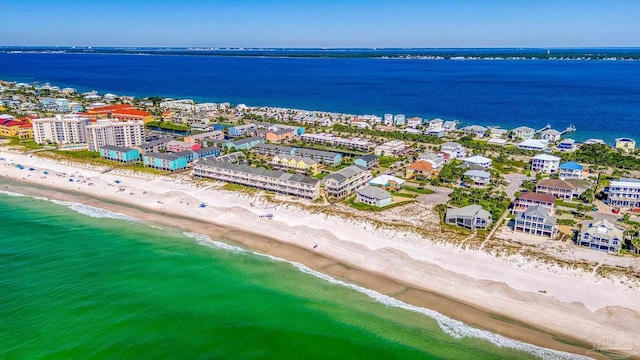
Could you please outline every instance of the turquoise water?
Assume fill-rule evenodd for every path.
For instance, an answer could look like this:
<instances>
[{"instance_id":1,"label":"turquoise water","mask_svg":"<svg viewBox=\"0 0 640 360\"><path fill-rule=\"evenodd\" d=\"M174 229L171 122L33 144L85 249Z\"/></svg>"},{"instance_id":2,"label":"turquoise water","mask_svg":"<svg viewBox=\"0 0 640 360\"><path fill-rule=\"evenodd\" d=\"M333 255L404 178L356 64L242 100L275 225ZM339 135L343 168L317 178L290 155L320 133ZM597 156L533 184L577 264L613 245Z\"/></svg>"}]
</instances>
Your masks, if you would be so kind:
<instances>
[{"instance_id":1,"label":"turquoise water","mask_svg":"<svg viewBox=\"0 0 640 360\"><path fill-rule=\"evenodd\" d=\"M182 233L129 220L98 209L0 193L0 359L41 359L104 358L153 359L271 358L284 359L314 358L449 359L532 359L531 353L497 346L479 338L464 337L457 339L444 332L433 318L405 309L387 306L356 290L312 276L285 262Z\"/></svg>"}]
</instances>

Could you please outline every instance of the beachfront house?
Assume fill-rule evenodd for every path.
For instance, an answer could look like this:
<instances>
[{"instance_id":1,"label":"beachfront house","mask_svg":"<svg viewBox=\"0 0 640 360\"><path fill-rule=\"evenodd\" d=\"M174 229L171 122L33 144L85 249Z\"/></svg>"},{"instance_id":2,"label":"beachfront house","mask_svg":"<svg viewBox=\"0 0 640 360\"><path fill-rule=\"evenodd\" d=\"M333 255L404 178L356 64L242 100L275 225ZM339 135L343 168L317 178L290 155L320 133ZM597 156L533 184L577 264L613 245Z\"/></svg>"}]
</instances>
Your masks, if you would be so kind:
<instances>
[{"instance_id":1,"label":"beachfront house","mask_svg":"<svg viewBox=\"0 0 640 360\"><path fill-rule=\"evenodd\" d=\"M539 151L543 151L547 148L548 144L546 141L544 141L536 139L528 139L526 140L521 142L516 146L520 149L527 150Z\"/></svg>"},{"instance_id":2,"label":"beachfront house","mask_svg":"<svg viewBox=\"0 0 640 360\"><path fill-rule=\"evenodd\" d=\"M558 170L561 158L552 155L541 153L543 154L538 154L533 157L531 165L531 170L536 172L549 174L556 173Z\"/></svg>"},{"instance_id":3,"label":"beachfront house","mask_svg":"<svg viewBox=\"0 0 640 360\"><path fill-rule=\"evenodd\" d=\"M144 166L157 169L163 170L167 170L172 172L184 169L187 167L188 161L186 156L180 156L176 154L170 153L147 153L142 156Z\"/></svg>"},{"instance_id":4,"label":"beachfront house","mask_svg":"<svg viewBox=\"0 0 640 360\"><path fill-rule=\"evenodd\" d=\"M485 171L479 170L467 170L463 175L463 176L468 178L472 181L470 185L483 186L484 186L490 183L490 180L491 174Z\"/></svg>"},{"instance_id":5,"label":"beachfront house","mask_svg":"<svg viewBox=\"0 0 640 360\"><path fill-rule=\"evenodd\" d=\"M557 149L561 151L570 151L575 150L576 146L576 142L574 139L566 138L568 139L564 139L557 145Z\"/></svg>"},{"instance_id":6,"label":"beachfront house","mask_svg":"<svg viewBox=\"0 0 640 360\"><path fill-rule=\"evenodd\" d=\"M606 220L602 220L597 222L588 224L587 228L581 231L578 236L578 245L586 246L591 249L605 251L619 252L624 241L624 228L618 227Z\"/></svg>"},{"instance_id":7,"label":"beachfront house","mask_svg":"<svg viewBox=\"0 0 640 360\"><path fill-rule=\"evenodd\" d=\"M140 154L139 150L131 148L122 147L113 145L106 145L99 148L99 152L101 157L105 159L126 163L136 162L140 160Z\"/></svg>"},{"instance_id":8,"label":"beachfront house","mask_svg":"<svg viewBox=\"0 0 640 360\"><path fill-rule=\"evenodd\" d=\"M474 165L484 168L490 168L492 164L492 160L489 158L480 155L476 155L474 156L473 156L461 159L465 164Z\"/></svg>"},{"instance_id":9,"label":"beachfront house","mask_svg":"<svg viewBox=\"0 0 640 360\"><path fill-rule=\"evenodd\" d=\"M480 205L473 204L465 207L454 209L447 209L445 217L445 223L462 227L472 230L481 229L485 229L491 224L492 220L491 213L488 211L483 209Z\"/></svg>"},{"instance_id":10,"label":"beachfront house","mask_svg":"<svg viewBox=\"0 0 640 360\"><path fill-rule=\"evenodd\" d=\"M624 153L632 153L635 149L635 140L634 140L630 138L619 138L615 139L615 149L620 151Z\"/></svg>"},{"instance_id":11,"label":"beachfront house","mask_svg":"<svg viewBox=\"0 0 640 360\"><path fill-rule=\"evenodd\" d=\"M405 180L399 178L391 175L384 174L378 176L374 178L369 181L369 185L374 186L381 187L391 191L397 191L401 190L405 182Z\"/></svg>"},{"instance_id":12,"label":"beachfront house","mask_svg":"<svg viewBox=\"0 0 640 360\"><path fill-rule=\"evenodd\" d=\"M561 180L570 179L581 179L583 176L583 166L575 162L566 162L559 165L559 177Z\"/></svg>"},{"instance_id":13,"label":"beachfront house","mask_svg":"<svg viewBox=\"0 0 640 360\"><path fill-rule=\"evenodd\" d=\"M464 158L466 155L466 150L461 144L454 142L445 142L445 143L441 145L441 151L449 154L452 160L453 159L457 159Z\"/></svg>"},{"instance_id":14,"label":"beachfront house","mask_svg":"<svg viewBox=\"0 0 640 360\"><path fill-rule=\"evenodd\" d=\"M429 161L423 160L419 160L411 164L406 167L406 171L405 178L410 179L415 178L419 180L423 179L427 179L431 178L434 169L432 165Z\"/></svg>"},{"instance_id":15,"label":"beachfront house","mask_svg":"<svg viewBox=\"0 0 640 360\"><path fill-rule=\"evenodd\" d=\"M609 188L605 191L607 194L607 204L613 207L626 208L640 208L640 179L626 178L621 178L619 179L610 181Z\"/></svg>"},{"instance_id":16,"label":"beachfront house","mask_svg":"<svg viewBox=\"0 0 640 360\"><path fill-rule=\"evenodd\" d=\"M435 136L441 138L445 136L446 134L446 130L443 128L429 128L425 130L424 133L429 136Z\"/></svg>"},{"instance_id":17,"label":"beachfront house","mask_svg":"<svg viewBox=\"0 0 640 360\"><path fill-rule=\"evenodd\" d=\"M539 236L554 238L558 235L559 231L556 217L548 214L548 209L538 205L529 206L525 211L519 213L515 218L513 231Z\"/></svg>"},{"instance_id":18,"label":"beachfront house","mask_svg":"<svg viewBox=\"0 0 640 360\"><path fill-rule=\"evenodd\" d=\"M513 135L518 138L525 140L532 139L535 134L535 129L525 126L519 126L521 127L514 128L512 131Z\"/></svg>"},{"instance_id":19,"label":"beachfront house","mask_svg":"<svg viewBox=\"0 0 640 360\"><path fill-rule=\"evenodd\" d=\"M272 191L282 194L291 195L306 199L312 200L320 196L320 180L301 174L292 174L279 170L269 170L261 167L257 168L242 164L237 164L227 161L209 158L198 161L194 166L192 175L195 177L212 179L251 187L263 190Z\"/></svg>"},{"instance_id":20,"label":"beachfront house","mask_svg":"<svg viewBox=\"0 0 640 360\"><path fill-rule=\"evenodd\" d=\"M553 195L544 193L528 192L523 192L514 200L511 212L516 215L527 210L531 206L538 206L545 209L548 215L555 215L555 203L556 199Z\"/></svg>"},{"instance_id":21,"label":"beachfront house","mask_svg":"<svg viewBox=\"0 0 640 360\"><path fill-rule=\"evenodd\" d=\"M368 154L362 156L358 158L354 161L354 165L356 165L364 169L369 170L374 167L378 165L378 157L373 154Z\"/></svg>"},{"instance_id":22,"label":"beachfront house","mask_svg":"<svg viewBox=\"0 0 640 360\"><path fill-rule=\"evenodd\" d=\"M492 139L500 139L506 137L508 131L507 129L503 129L498 127L493 127L495 128L491 128L487 131L489 132L489 137Z\"/></svg>"},{"instance_id":23,"label":"beachfront house","mask_svg":"<svg viewBox=\"0 0 640 360\"><path fill-rule=\"evenodd\" d=\"M405 118L406 118L404 114L395 114L393 118L394 125L398 126L402 126L405 125Z\"/></svg>"},{"instance_id":24,"label":"beachfront house","mask_svg":"<svg viewBox=\"0 0 640 360\"><path fill-rule=\"evenodd\" d=\"M343 198L351 194L357 190L367 185L368 182L371 178L371 173L367 170L365 170L355 165L351 165L332 174L324 178L324 185L325 195L329 198Z\"/></svg>"},{"instance_id":25,"label":"beachfront house","mask_svg":"<svg viewBox=\"0 0 640 360\"><path fill-rule=\"evenodd\" d=\"M421 127L423 123L423 119L419 117L413 117L408 119L407 120L407 126L411 128L416 128Z\"/></svg>"},{"instance_id":26,"label":"beachfront house","mask_svg":"<svg viewBox=\"0 0 640 360\"><path fill-rule=\"evenodd\" d=\"M478 125L471 125L469 126L464 127L460 130L466 135L471 135L477 137L485 137L488 129L486 127Z\"/></svg>"},{"instance_id":27,"label":"beachfront house","mask_svg":"<svg viewBox=\"0 0 640 360\"><path fill-rule=\"evenodd\" d=\"M392 195L388 192L378 187L372 186L366 186L362 188L357 190L356 195L356 201L381 208L390 205L392 201Z\"/></svg>"},{"instance_id":28,"label":"beachfront house","mask_svg":"<svg viewBox=\"0 0 640 360\"><path fill-rule=\"evenodd\" d=\"M555 143L555 142L560 140L562 134L560 131L553 129L547 129L541 132L541 138L549 142Z\"/></svg>"},{"instance_id":29,"label":"beachfront house","mask_svg":"<svg viewBox=\"0 0 640 360\"><path fill-rule=\"evenodd\" d=\"M449 120L451 121L445 121L441 127L445 129L445 132L450 133L448 132L455 131L457 128L458 123L457 121L453 121Z\"/></svg>"},{"instance_id":30,"label":"beachfront house","mask_svg":"<svg viewBox=\"0 0 640 360\"><path fill-rule=\"evenodd\" d=\"M438 118L436 118L429 121L428 122L428 128L431 129L437 129L444 128L444 123L445 123L442 119Z\"/></svg>"}]
</instances>

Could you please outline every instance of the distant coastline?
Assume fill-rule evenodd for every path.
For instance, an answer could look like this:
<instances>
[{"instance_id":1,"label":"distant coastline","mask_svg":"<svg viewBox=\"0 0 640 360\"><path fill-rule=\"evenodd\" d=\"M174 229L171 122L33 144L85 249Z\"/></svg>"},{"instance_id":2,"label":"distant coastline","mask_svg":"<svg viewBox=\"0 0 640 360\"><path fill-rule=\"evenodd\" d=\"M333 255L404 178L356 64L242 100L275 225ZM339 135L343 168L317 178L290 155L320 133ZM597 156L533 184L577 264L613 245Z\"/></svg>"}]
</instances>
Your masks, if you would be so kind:
<instances>
[{"instance_id":1,"label":"distant coastline","mask_svg":"<svg viewBox=\"0 0 640 360\"><path fill-rule=\"evenodd\" d=\"M356 58L391 59L448 60L592 60L615 61L635 61L640 60L640 48L269 48L215 47L93 47L89 46L75 47L4 46L0 48L0 53L87 54L168 55L193 56L267 57L316 58Z\"/></svg>"}]
</instances>

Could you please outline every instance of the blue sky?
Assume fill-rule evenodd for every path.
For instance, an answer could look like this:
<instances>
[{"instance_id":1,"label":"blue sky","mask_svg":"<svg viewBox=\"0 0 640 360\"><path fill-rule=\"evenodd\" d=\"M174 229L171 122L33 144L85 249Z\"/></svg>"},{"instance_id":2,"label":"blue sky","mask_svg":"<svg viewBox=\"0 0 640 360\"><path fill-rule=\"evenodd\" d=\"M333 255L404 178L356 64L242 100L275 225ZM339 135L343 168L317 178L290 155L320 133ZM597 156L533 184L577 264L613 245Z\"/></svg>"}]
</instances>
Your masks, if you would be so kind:
<instances>
[{"instance_id":1,"label":"blue sky","mask_svg":"<svg viewBox=\"0 0 640 360\"><path fill-rule=\"evenodd\" d=\"M482 1L460 0L390 1L386 0L314 1L293 0L233 1L184 1L60 0L56 1L8 0L0 7L0 46L24 45L47 46L179 46L228 47L621 47L640 46L640 0L490 0Z\"/></svg>"}]
</instances>

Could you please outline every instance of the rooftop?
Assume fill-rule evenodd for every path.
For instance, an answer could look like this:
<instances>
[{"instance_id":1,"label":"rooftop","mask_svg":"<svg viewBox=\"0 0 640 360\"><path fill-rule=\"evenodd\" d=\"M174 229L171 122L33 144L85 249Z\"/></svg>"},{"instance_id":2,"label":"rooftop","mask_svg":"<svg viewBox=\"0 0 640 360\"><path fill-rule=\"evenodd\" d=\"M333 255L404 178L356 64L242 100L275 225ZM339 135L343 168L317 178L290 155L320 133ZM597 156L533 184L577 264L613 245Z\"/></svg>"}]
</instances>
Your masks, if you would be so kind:
<instances>
[{"instance_id":1,"label":"rooftop","mask_svg":"<svg viewBox=\"0 0 640 360\"><path fill-rule=\"evenodd\" d=\"M357 193L363 195L367 197L373 198L377 200L382 200L387 199L392 197L390 193L380 188L373 186L367 186L363 188L362 188L357 191Z\"/></svg>"},{"instance_id":2,"label":"rooftop","mask_svg":"<svg viewBox=\"0 0 640 360\"><path fill-rule=\"evenodd\" d=\"M536 201L546 203L552 204L554 203L556 199L553 195L549 194L542 193L528 192L522 192L518 198L519 199L528 200L532 201Z\"/></svg>"}]
</instances>

